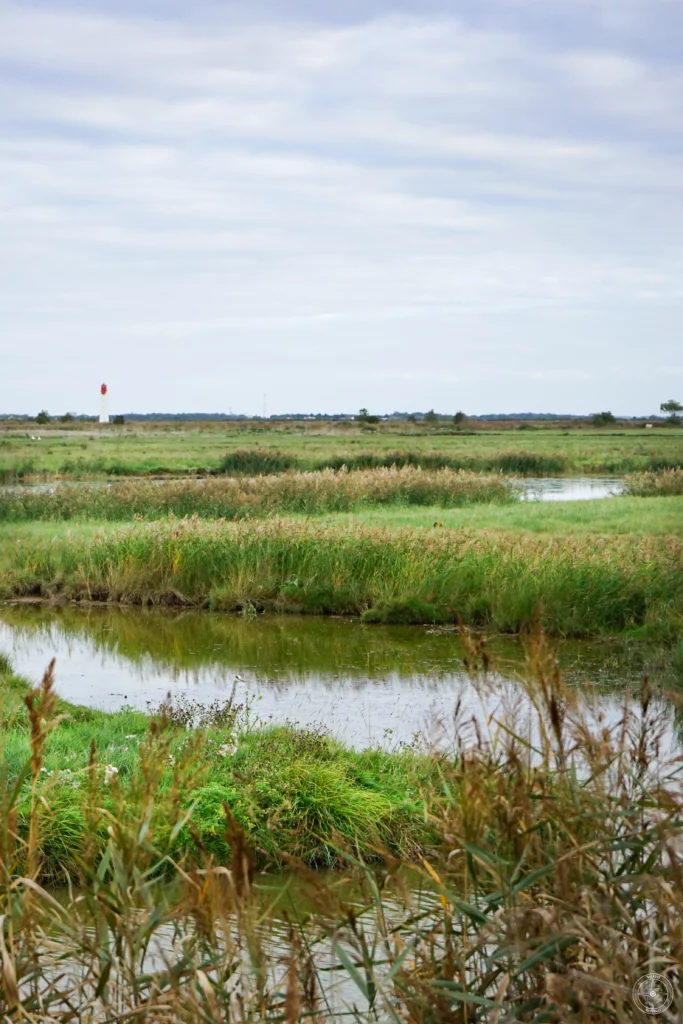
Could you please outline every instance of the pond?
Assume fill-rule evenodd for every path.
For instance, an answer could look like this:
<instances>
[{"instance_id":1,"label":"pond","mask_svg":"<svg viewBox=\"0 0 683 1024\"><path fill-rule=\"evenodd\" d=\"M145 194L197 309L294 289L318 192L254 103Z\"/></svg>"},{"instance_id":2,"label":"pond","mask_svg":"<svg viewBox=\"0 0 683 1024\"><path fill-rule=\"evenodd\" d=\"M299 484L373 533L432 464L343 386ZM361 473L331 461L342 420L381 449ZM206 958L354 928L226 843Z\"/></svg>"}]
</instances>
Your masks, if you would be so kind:
<instances>
[{"instance_id":1,"label":"pond","mask_svg":"<svg viewBox=\"0 0 683 1024\"><path fill-rule=\"evenodd\" d=\"M452 730L453 710L460 696L468 713L491 712L491 703L484 710L463 665L463 645L453 627L364 626L356 619L287 616L244 617L210 612L92 606L49 607L37 604L13 604L0 607L0 650L8 653L17 672L38 680L51 657L56 656L57 692L69 701L111 711L127 704L143 709L158 706L168 694L205 703L227 699L235 684L237 701L249 703L253 716L264 722L290 722L312 728L323 728L356 747L379 743L389 748L420 736L435 740ZM554 644L561 665L570 682L594 689L603 708L617 716L625 691L636 691L645 671L654 674L645 648L630 650L622 644L564 640ZM519 692L519 673L524 672L524 655L519 639L498 637L487 645L495 662L495 698L510 700Z\"/></svg>"},{"instance_id":2,"label":"pond","mask_svg":"<svg viewBox=\"0 0 683 1024\"><path fill-rule=\"evenodd\" d=\"M565 501L594 500L612 497L623 492L623 481L617 478L585 477L567 477L549 478L526 478L515 481L523 488L522 500L541 501Z\"/></svg>"}]
</instances>

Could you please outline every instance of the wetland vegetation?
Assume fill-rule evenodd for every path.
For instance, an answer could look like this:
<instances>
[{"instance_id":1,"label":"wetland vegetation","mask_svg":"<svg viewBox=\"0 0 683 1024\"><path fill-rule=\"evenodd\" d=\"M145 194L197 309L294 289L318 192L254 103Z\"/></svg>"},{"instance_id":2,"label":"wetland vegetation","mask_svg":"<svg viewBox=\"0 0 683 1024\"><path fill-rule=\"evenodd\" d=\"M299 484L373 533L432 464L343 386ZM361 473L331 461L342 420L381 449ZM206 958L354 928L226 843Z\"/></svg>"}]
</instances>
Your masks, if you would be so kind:
<instances>
[{"instance_id":1,"label":"wetland vegetation","mask_svg":"<svg viewBox=\"0 0 683 1024\"><path fill-rule=\"evenodd\" d=\"M158 519L168 516L198 515L207 518L239 518L259 516L296 514L315 515L356 510L372 506L424 506L453 507L484 503L511 504L517 497L515 487L506 479L444 469L433 471L410 467L348 472L344 469L235 478L213 478L201 481L147 482L143 481L117 482L108 486L60 486L47 489L28 488L9 490L0 495L0 521L65 520L124 521L136 518Z\"/></svg>"},{"instance_id":2,"label":"wetland vegetation","mask_svg":"<svg viewBox=\"0 0 683 1024\"><path fill-rule=\"evenodd\" d=\"M305 471L333 468L378 468L394 465L418 465L426 469L450 468L479 472L503 472L517 475L616 474L683 467L683 428L659 426L646 432L640 425L610 429L576 426L538 428L533 424L478 425L476 430L413 425L403 422L381 423L374 427L350 422L324 424L308 421L281 423L260 421L249 424L204 423L194 424L155 423L101 427L89 425L48 425L30 433L10 422L0 423L0 481L10 483L25 479L204 474L223 472L254 474L295 469ZM534 427L520 432L519 426Z\"/></svg>"},{"instance_id":3,"label":"wetland vegetation","mask_svg":"<svg viewBox=\"0 0 683 1024\"><path fill-rule=\"evenodd\" d=\"M140 1019L185 1022L207 1019L488 1021L494 1019L602 1022L639 1020L629 993L647 971L660 971L678 990L683 939L681 759L666 757L661 716L647 687L610 728L593 711L590 695L567 687L541 634L530 637L523 683L534 721L532 743L511 710L474 726L461 720L452 751L353 754L315 734L241 732L236 707L210 709L192 720L168 708L150 720L125 710L109 716L59 703L50 669L32 692L4 664L0 838L0 905L3 927L1 1008L7 1020L50 1014L60 1020ZM286 882L274 892L253 869L281 858L308 893L304 909L282 903ZM480 643L464 636L473 681L481 688L491 685L489 657ZM311 873L305 862L318 863L322 852L345 869L336 879ZM56 901L43 884L71 875L78 886Z\"/></svg>"},{"instance_id":4,"label":"wetland vegetation","mask_svg":"<svg viewBox=\"0 0 683 1024\"><path fill-rule=\"evenodd\" d=\"M678 639L683 621L683 541L673 537L518 535L473 530L390 528L284 519L250 520L233 523L195 518L126 525L107 531L44 530L5 540L0 555L0 595L5 598L35 595L73 599L204 606L222 610L270 610L331 614L363 614L367 620L391 622L452 622L456 612L464 622L504 632L516 632L539 614L544 627L554 635L592 636L629 630L654 640Z\"/></svg>"},{"instance_id":5,"label":"wetland vegetation","mask_svg":"<svg viewBox=\"0 0 683 1024\"><path fill-rule=\"evenodd\" d=\"M241 614L245 630L265 611L359 616L381 634L417 623L459 624L464 661L478 692L501 694L492 652L468 627L521 635L528 654L518 679L521 698L476 721L453 692L450 744L351 748L324 730L255 720L237 697L208 705L167 702L152 715L122 705L110 713L57 699L51 669L35 689L0 662L0 903L1 1013L6 1020L169 1021L344 1019L469 1023L511 1020L603 1024L637 1019L629 992L639 976L656 970L680 986L683 909L680 880L683 824L679 748L672 739L673 693L667 704L644 683L634 703L632 679L616 714L595 701L598 687L567 685L545 637L620 637L625 653L636 644L640 667L652 656L670 672L683 671L683 433L677 429L527 430L517 445L513 431L376 424L334 427L124 427L103 431L47 424L36 441L5 428L0 436L0 472L4 481L67 478L82 486L7 489L0 496L0 599L183 607ZM519 503L509 477L577 472L625 475L626 496L591 502ZM290 882L277 882L277 895L253 872L283 867L310 895L304 912L274 910ZM126 480L93 487L97 477L201 474L207 480ZM158 630L158 644L187 648L181 628ZM330 964L343 987L339 1013L331 1005ZM43 886L71 885L58 899ZM344 869L332 879L317 869Z\"/></svg>"}]
</instances>

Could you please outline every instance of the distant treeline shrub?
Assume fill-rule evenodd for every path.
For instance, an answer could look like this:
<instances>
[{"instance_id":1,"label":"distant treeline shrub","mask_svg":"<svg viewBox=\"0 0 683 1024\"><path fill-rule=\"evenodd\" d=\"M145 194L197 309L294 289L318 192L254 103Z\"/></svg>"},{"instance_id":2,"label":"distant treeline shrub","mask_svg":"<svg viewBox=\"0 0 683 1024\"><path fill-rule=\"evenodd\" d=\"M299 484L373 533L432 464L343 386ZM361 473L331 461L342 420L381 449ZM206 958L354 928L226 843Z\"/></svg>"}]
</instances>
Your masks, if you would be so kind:
<instances>
[{"instance_id":1,"label":"distant treeline shrub","mask_svg":"<svg viewBox=\"0 0 683 1024\"><path fill-rule=\"evenodd\" d=\"M515 501L515 490L502 477L485 477L463 471L439 470L431 472L411 467L350 471L345 470L229 478L210 478L204 481L175 481L171 482L127 481L108 485L57 486L49 490L33 488L18 489L0 494L0 521L16 521L85 519L115 521L132 520L135 516L152 519L174 516L198 515L210 518L237 518L285 513L317 514L348 511L374 505L412 505L454 507L475 503L495 502L501 504Z\"/></svg>"}]
</instances>

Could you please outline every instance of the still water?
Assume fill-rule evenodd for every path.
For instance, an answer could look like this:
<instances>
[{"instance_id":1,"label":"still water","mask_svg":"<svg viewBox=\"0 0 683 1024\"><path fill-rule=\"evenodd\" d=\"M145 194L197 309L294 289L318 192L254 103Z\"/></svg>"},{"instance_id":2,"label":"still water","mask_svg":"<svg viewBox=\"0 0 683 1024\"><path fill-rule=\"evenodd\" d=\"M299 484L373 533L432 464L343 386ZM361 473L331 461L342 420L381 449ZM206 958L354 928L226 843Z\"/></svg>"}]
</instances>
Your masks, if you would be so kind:
<instances>
[{"instance_id":1,"label":"still water","mask_svg":"<svg viewBox=\"0 0 683 1024\"><path fill-rule=\"evenodd\" d=\"M9 655L17 672L38 680L51 657L56 657L57 692L69 701L109 710L128 704L142 709L160 704L168 693L205 703L227 699L235 683L237 701L250 703L254 715L264 722L291 722L310 727L322 727L355 746L379 743L389 746L412 741L416 734L437 739L452 726L453 709L460 696L473 713L492 711L490 704L483 710L463 665L464 652L458 634L450 627L366 627L355 619L269 616L251 618L201 611L15 604L0 607L0 650ZM607 709L620 709L624 687L636 689L647 667L643 650L630 651L615 644L562 641L555 648L567 678L577 685L590 686ZM517 639L496 638L488 645L496 664L495 696L510 701L519 691L518 678L523 669L523 651Z\"/></svg>"},{"instance_id":2,"label":"still water","mask_svg":"<svg viewBox=\"0 0 683 1024\"><path fill-rule=\"evenodd\" d=\"M542 501L563 501L594 500L607 498L623 493L623 481L617 478L583 477L566 477L564 478L525 478L516 482L523 488L522 495L522 500Z\"/></svg>"}]
</instances>

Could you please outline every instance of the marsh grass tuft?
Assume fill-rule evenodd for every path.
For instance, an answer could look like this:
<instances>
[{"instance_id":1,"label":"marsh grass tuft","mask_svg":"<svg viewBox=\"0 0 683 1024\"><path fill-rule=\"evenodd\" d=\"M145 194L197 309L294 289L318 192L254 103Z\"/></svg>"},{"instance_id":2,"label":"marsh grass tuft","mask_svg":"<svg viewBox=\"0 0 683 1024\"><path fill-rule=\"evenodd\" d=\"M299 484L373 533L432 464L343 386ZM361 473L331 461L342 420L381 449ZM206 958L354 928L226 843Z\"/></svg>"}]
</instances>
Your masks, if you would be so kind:
<instances>
[{"instance_id":1,"label":"marsh grass tuft","mask_svg":"<svg viewBox=\"0 0 683 1024\"><path fill-rule=\"evenodd\" d=\"M361 470L409 467L432 471L450 469L455 471L512 473L519 475L543 475L564 474L572 466L566 455L521 451L510 451L490 454L460 455L424 450L398 450L382 452L349 452L328 455L313 461L274 449L259 448L232 451L223 460L220 467L222 472L243 473L277 473L285 469L314 470Z\"/></svg>"}]
</instances>

